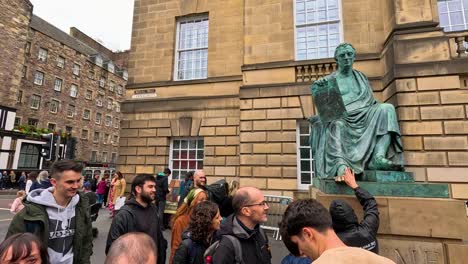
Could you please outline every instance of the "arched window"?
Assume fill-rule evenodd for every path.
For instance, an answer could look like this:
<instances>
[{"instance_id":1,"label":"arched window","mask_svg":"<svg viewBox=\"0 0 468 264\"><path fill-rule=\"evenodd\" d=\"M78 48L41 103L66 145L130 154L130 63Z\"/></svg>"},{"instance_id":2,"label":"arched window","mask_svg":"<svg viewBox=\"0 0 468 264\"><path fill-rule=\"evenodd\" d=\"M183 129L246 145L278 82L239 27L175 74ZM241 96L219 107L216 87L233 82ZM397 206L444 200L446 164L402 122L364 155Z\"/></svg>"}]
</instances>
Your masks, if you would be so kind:
<instances>
[{"instance_id":1,"label":"arched window","mask_svg":"<svg viewBox=\"0 0 468 264\"><path fill-rule=\"evenodd\" d=\"M39 168L40 156L40 145L27 143L23 143L21 147L18 165L18 169L28 168L29 169L35 169Z\"/></svg>"}]
</instances>

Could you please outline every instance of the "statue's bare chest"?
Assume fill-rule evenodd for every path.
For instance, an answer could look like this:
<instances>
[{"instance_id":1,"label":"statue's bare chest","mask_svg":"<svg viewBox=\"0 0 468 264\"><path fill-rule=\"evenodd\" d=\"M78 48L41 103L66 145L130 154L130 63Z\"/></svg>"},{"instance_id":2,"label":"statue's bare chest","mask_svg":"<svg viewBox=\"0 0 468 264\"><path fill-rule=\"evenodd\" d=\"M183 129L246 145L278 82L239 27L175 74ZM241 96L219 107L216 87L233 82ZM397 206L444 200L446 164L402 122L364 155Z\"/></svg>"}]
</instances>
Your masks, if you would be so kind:
<instances>
[{"instance_id":1,"label":"statue's bare chest","mask_svg":"<svg viewBox=\"0 0 468 264\"><path fill-rule=\"evenodd\" d=\"M352 76L345 76L347 77L341 76L337 76L337 81L343 100L345 104L348 102L353 101L354 98L358 96L360 92L359 85L355 78Z\"/></svg>"}]
</instances>

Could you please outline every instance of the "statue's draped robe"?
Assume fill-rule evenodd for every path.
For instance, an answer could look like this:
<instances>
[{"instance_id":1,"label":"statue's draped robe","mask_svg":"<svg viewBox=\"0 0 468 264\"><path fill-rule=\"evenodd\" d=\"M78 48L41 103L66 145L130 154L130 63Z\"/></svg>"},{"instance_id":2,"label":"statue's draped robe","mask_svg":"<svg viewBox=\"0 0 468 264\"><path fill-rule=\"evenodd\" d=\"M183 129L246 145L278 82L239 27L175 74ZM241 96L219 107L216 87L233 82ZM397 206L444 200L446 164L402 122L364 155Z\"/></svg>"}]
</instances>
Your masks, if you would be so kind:
<instances>
[{"instance_id":1,"label":"statue's draped robe","mask_svg":"<svg viewBox=\"0 0 468 264\"><path fill-rule=\"evenodd\" d=\"M340 165L344 165L351 168L357 174L363 172L372 157L378 136L381 136L390 133L391 140L389 148L387 152L386 158L397 164L403 165L403 150L400 138L400 132L394 107L390 104L382 103L378 103L375 99L373 95L372 89L365 75L358 71L353 70L353 75L359 86L360 90L358 96L351 101L345 104L347 116L328 123L322 123L317 115L310 118L311 125L310 142L313 157L315 160L315 173L320 178L328 178L337 176L337 171ZM334 79L335 72L331 75Z\"/></svg>"}]
</instances>

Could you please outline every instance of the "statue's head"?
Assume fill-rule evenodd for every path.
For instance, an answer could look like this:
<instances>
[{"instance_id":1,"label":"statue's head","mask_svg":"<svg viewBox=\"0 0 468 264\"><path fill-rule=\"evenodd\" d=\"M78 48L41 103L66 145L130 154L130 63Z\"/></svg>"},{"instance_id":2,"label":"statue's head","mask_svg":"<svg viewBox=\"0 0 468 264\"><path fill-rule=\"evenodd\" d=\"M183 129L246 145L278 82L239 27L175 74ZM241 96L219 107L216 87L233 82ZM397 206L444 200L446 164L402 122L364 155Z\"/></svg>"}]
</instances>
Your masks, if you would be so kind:
<instances>
[{"instance_id":1,"label":"statue's head","mask_svg":"<svg viewBox=\"0 0 468 264\"><path fill-rule=\"evenodd\" d=\"M349 43L340 43L335 50L334 57L338 65L338 68L351 67L354 62L356 52L353 46Z\"/></svg>"}]
</instances>

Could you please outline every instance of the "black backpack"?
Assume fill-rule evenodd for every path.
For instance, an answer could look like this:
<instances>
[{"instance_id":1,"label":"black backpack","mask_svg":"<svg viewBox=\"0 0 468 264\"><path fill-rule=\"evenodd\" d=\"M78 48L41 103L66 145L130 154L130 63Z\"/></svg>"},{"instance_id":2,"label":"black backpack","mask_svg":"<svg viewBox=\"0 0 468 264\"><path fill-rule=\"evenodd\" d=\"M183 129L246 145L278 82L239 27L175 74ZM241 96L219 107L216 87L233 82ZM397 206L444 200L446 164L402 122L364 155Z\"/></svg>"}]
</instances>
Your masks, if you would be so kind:
<instances>
[{"instance_id":1,"label":"black backpack","mask_svg":"<svg viewBox=\"0 0 468 264\"><path fill-rule=\"evenodd\" d=\"M208 185L205 186L208 196L208 200L214 202L220 206L222 205L222 203L227 196L228 194L228 188L229 190L228 183L223 179L217 181L212 184Z\"/></svg>"}]
</instances>

